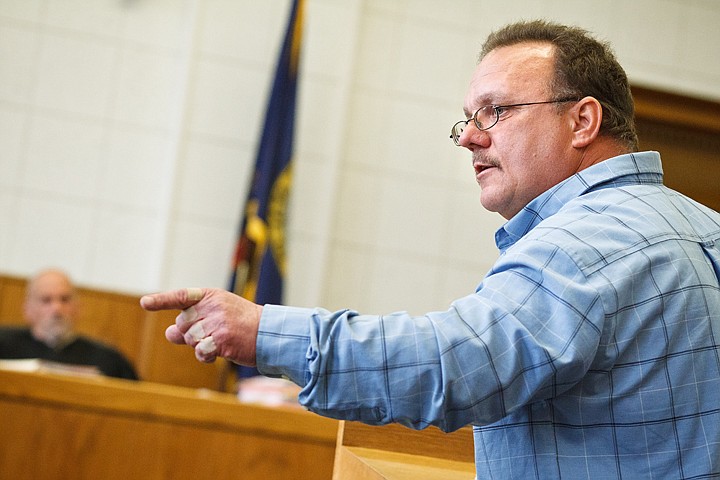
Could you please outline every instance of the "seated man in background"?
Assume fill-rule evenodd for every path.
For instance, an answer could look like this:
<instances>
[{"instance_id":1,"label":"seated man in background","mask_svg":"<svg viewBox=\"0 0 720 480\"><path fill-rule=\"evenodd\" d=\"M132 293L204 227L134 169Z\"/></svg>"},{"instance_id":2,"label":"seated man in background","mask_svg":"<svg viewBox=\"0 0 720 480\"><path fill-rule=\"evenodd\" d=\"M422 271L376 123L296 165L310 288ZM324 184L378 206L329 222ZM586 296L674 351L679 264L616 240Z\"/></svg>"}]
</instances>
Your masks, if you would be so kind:
<instances>
[{"instance_id":1,"label":"seated man in background","mask_svg":"<svg viewBox=\"0 0 720 480\"><path fill-rule=\"evenodd\" d=\"M102 375L135 380L139 379L132 365L120 352L109 346L79 335L72 330L77 310L77 303L74 286L66 274L57 270L49 269L39 273L28 282L23 309L29 328L0 328L0 359L28 359L35 358L60 363L95 367Z\"/></svg>"}]
</instances>

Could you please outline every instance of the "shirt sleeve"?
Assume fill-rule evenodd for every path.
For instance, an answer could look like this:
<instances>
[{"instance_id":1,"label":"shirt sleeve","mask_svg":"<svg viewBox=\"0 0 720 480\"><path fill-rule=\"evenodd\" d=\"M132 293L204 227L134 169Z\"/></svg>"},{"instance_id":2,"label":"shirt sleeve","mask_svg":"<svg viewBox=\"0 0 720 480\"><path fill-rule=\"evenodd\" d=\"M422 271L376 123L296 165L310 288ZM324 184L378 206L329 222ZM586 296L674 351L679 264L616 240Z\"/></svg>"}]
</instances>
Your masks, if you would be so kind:
<instances>
[{"instance_id":1,"label":"shirt sleeve","mask_svg":"<svg viewBox=\"0 0 720 480\"><path fill-rule=\"evenodd\" d=\"M602 332L603 311L597 292L566 254L553 245L536 241L527 243L522 250L506 252L475 292L454 302L448 310L414 317L402 312L385 315L361 315L351 310L332 311L266 305L262 315L257 346L259 371L267 375L284 375L302 387L299 399L309 410L330 417L376 424L396 422L418 429L432 425L449 432L468 424L488 424L498 420L519 407L558 395L579 381L592 363Z\"/></svg>"}]
</instances>

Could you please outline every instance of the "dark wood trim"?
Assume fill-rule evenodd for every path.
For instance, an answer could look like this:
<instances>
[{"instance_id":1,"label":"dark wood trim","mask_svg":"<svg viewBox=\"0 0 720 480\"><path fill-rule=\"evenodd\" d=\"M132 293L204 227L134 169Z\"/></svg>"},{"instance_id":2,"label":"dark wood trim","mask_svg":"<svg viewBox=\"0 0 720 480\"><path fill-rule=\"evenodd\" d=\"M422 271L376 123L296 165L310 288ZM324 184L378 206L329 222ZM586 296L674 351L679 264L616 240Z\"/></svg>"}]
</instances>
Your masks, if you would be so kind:
<instances>
[{"instance_id":1,"label":"dark wood trim","mask_svg":"<svg viewBox=\"0 0 720 480\"><path fill-rule=\"evenodd\" d=\"M720 102L711 101L639 86L632 86L632 91L635 102L636 120L641 121L659 122L668 125L709 133L720 134Z\"/></svg>"}]
</instances>

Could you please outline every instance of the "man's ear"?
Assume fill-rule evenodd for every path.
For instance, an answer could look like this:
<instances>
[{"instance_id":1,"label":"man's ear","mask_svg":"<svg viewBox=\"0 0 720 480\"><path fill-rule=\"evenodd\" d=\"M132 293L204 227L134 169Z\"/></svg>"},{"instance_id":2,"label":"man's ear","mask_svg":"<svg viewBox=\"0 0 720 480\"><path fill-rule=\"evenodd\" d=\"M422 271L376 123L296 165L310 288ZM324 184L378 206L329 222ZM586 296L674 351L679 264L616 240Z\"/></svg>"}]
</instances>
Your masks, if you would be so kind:
<instances>
[{"instance_id":1,"label":"man's ear","mask_svg":"<svg viewBox=\"0 0 720 480\"><path fill-rule=\"evenodd\" d=\"M602 107L599 101L593 97L587 96L580 100L571 110L573 125L573 135L572 146L576 148L582 148L591 144L598 137L603 116L603 112Z\"/></svg>"}]
</instances>

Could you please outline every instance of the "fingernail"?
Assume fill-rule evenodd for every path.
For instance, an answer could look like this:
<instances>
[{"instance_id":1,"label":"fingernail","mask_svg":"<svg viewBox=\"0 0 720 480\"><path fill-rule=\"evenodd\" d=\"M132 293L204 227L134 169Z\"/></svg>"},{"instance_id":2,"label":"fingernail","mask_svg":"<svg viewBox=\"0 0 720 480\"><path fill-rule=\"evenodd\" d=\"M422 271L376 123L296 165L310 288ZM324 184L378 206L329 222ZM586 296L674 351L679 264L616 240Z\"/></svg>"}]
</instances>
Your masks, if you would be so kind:
<instances>
[{"instance_id":1,"label":"fingernail","mask_svg":"<svg viewBox=\"0 0 720 480\"><path fill-rule=\"evenodd\" d=\"M155 303L154 297L150 296L144 296L140 299L140 303L143 308L148 308L152 307Z\"/></svg>"}]
</instances>

